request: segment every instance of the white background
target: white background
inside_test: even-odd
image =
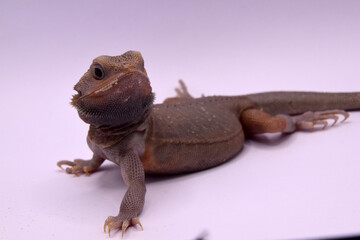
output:
[[[235,95],[274,90],[360,91],[360,2],[346,0],[179,1],[29,1],[5,1],[0,2],[0,68],[1,94],[0,143],[1,149],[0,172],[0,239],[109,239],[102,231],[104,220],[110,215],[116,215],[126,187],[120,175],[120,168],[107,162],[92,177],[67,175],[56,167],[56,162],[63,159],[90,158],[91,154],[85,142],[88,126],[79,119],[75,110],[69,104],[73,86],[88,68],[93,58],[102,55],[118,55],[130,49],[141,51],[158,103],[171,96],[179,78],[184,79],[193,95]],[[206,232],[209,239],[287,239],[360,233],[360,161],[359,157],[360,127],[360,113],[353,113],[347,122],[327,130],[310,133],[296,133],[285,138],[265,138],[247,141],[243,152],[227,163],[215,168],[194,174],[170,177],[148,177],[145,208],[140,217],[144,231],[131,227],[126,233],[126,239],[172,239],[191,240]],[[110,239],[121,239],[121,232],[114,231]]]

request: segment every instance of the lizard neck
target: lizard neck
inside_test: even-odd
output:
[[[88,135],[89,140],[95,144],[103,148],[110,147],[118,143],[131,134],[136,132],[145,134],[148,127],[150,116],[152,111],[152,107],[148,108],[143,115],[134,121],[119,125],[99,125],[101,126],[91,124],[89,128]]]

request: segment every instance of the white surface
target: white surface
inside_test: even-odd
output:
[[[280,90],[360,91],[360,26],[360,1],[263,1],[187,1],[176,2],[154,1],[48,1],[1,1],[0,6],[1,115],[0,122],[2,156],[0,162],[0,239],[109,239],[101,230],[107,216],[117,214],[121,199],[126,190],[118,167],[108,163],[90,177],[74,177],[57,169],[56,162],[61,159],[88,158],[92,155],[85,142],[87,127],[68,104],[73,86],[87,69],[93,58],[101,54],[118,55],[130,49],[140,50],[145,58],[146,67],[159,103],[167,96],[173,96],[178,77],[184,79],[193,95],[210,94],[235,95],[261,91]],[[326,131],[311,133],[297,133],[278,141],[248,141],[242,153],[228,163],[210,170],[188,175],[163,178],[147,177],[147,192],[144,210],[140,217],[145,231],[130,228],[126,233],[126,239],[194,239],[204,231],[208,233],[208,239],[284,239],[359,233],[360,211],[360,163],[358,150],[360,139],[360,113],[352,113],[350,120]],[[121,239],[121,233],[113,231],[111,239]]]

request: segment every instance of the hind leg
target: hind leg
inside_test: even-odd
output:
[[[316,125],[322,125],[324,130],[328,125],[328,120],[332,120],[334,121],[333,125],[335,125],[339,118],[337,115],[341,115],[345,118],[341,121],[344,122],[349,116],[349,114],[342,110],[321,111],[317,112],[307,112],[303,114],[294,116],[282,115],[272,116],[260,110],[256,109],[249,109],[244,111],[241,115],[240,119],[243,126],[245,132],[250,135],[265,133],[274,133],[278,132],[291,133],[299,130],[308,131],[313,131]]]

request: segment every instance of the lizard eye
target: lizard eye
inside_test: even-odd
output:
[[[98,80],[102,80],[104,78],[105,74],[100,64],[95,64],[92,68],[92,74],[94,78]]]

